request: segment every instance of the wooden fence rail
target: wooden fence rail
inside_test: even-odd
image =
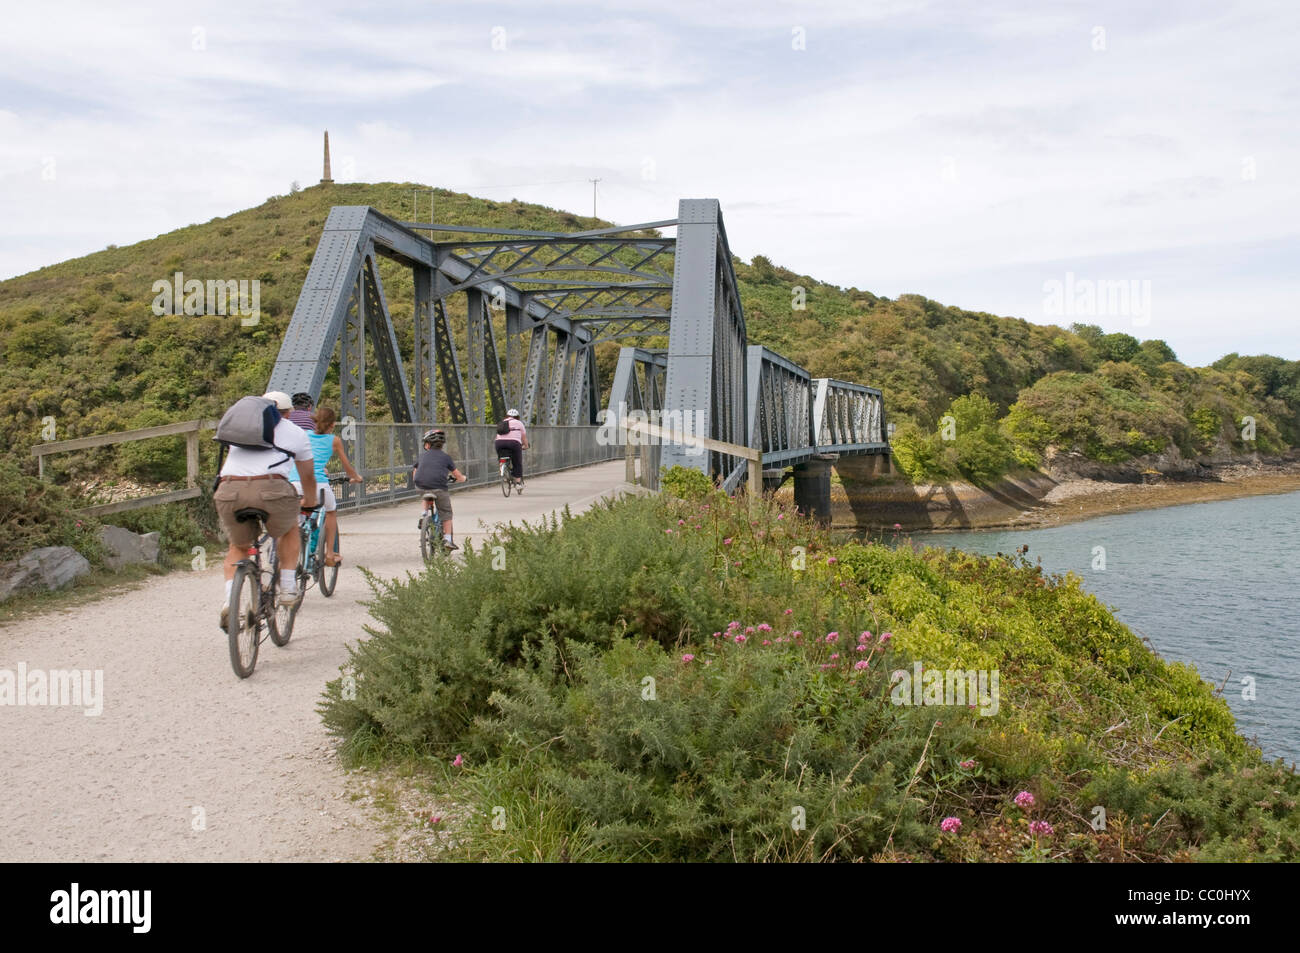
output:
[[[215,429],[217,421],[200,419],[109,434],[45,442],[32,448],[32,455],[38,459],[38,475],[44,480],[45,457],[53,454],[163,437],[184,435],[186,439],[186,489],[82,508],[79,512],[96,516],[199,497],[203,491],[198,487],[199,465],[199,439],[201,431]]]

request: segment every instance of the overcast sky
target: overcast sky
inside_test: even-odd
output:
[[[623,224],[674,217],[678,197],[720,198],[733,251],[747,260],[757,253],[817,279],[893,297],[910,291],[966,308],[1065,324],[1077,319],[1168,341],[1183,360],[1202,365],[1229,351],[1300,356],[1300,3],[1111,3],[693,0],[364,3],[45,3],[7,4],[0,42],[0,278],[242,209],[320,178],[321,131],[330,129],[336,181],[418,181],[497,199],[519,198],[589,214],[596,177],[599,215]],[[1133,295],[1088,303],[1089,283],[1123,281]]]

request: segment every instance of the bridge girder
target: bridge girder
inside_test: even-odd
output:
[[[526,422],[553,425],[595,424],[600,392],[594,349],[598,343],[628,338],[669,337],[667,350],[623,347],[607,405],[667,414],[717,442],[762,450],[764,465],[786,466],[819,453],[888,453],[881,392],[848,382],[811,378],[807,371],[768,349],[750,344],[719,203],[714,199],[681,200],[675,220],[565,234],[399,222],[365,206],[335,206],[328,217],[271,376],[269,388],[318,396],[337,347],[343,415],[365,422],[367,357],[378,370],[394,422],[433,423],[444,413],[448,423],[485,423],[517,405]],[[407,372],[378,267],[382,257],[412,270],[414,349]],[[726,489],[735,489],[748,471],[745,456],[666,443],[661,448],[664,466],[679,464],[714,473]],[[464,325],[454,318],[447,300],[454,294],[466,298]],[[506,343],[504,372],[497,337],[501,317]],[[676,226],[675,238],[649,233]],[[414,230],[454,236],[436,240]]]

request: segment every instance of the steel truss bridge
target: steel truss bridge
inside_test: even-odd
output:
[[[887,467],[889,450],[882,393],[866,385],[812,376],[806,369],[764,347],[749,342],[719,202],[707,199],[680,201],[676,219],[568,233],[399,222],[367,206],[338,206],[331,209],[271,376],[269,389],[319,395],[328,373],[337,362],[341,417],[367,424],[367,377],[378,370],[390,422],[406,459],[414,459],[420,427],[434,423],[486,427],[517,406],[526,424],[548,428],[609,428],[632,411],[668,422],[672,429],[712,441],[707,452],[672,439],[658,443],[658,464],[688,466],[713,474],[729,492],[745,482],[748,462],[741,449],[760,450],[765,479],[798,467],[849,455],[876,455]],[[381,259],[409,269],[414,294],[409,322],[394,322],[380,275]],[[620,351],[605,405],[596,354],[631,339]],[[658,468],[646,476],[657,486]],[[352,456],[365,460],[364,446]]]

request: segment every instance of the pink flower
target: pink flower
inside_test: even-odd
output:
[[[463,765],[463,756],[459,754],[455,757],[452,763],[453,765],[458,767]]]
[[[772,627],[766,623],[760,623],[757,627],[759,631],[766,632],[772,631]]]
[[[1054,834],[1054,829],[1051,824],[1045,821],[1037,820],[1030,823],[1029,827],[1030,833],[1036,837],[1041,835],[1044,836],[1050,836]]]
[[[833,653],[828,657],[832,660],[838,659],[840,657],[838,653]]]
[[[740,628],[740,623],[734,620],[729,622],[727,627],[728,631],[734,631]]]
[[[734,642],[739,643],[743,643],[747,640],[745,634],[737,634],[734,638]]]
[[[883,645],[887,643],[892,639],[893,635],[891,632],[886,632],[881,634],[879,638],[879,642]]]
[[[837,558],[833,556],[829,556],[826,561],[829,566],[838,562]]]
[[[871,647],[863,644],[856,645],[856,651],[861,652],[866,651]]]
[[[713,632],[712,637],[716,639],[720,637],[722,633],[718,632]]]
[[[785,515],[784,513],[780,513],[776,516],[776,520],[783,520]]]
[[[442,819],[441,816],[435,815],[430,815],[430,825],[436,825],[441,822]]]
[[[784,614],[788,616],[793,614],[793,610],[792,608],[788,608],[784,610]]]
[[[685,523],[684,519],[680,519],[677,521],[677,525],[681,526],[685,525]]]
[[[665,533],[671,535],[674,531],[670,528],[665,530]]]
[[[761,644],[764,645],[771,645],[772,641],[770,640],[764,639]]]
[[[827,634],[825,641],[829,643],[838,641],[840,635],[836,630]]]
[[[947,817],[940,824],[941,830],[947,833],[955,833],[959,831],[962,825],[961,819],[955,817]]]
[[[732,543],[732,538],[724,538],[723,543],[723,545],[731,545]]]
[[[755,634],[755,629],[752,625],[745,628],[745,634],[750,635]]]
[[[734,561],[733,565],[738,567],[742,565],[743,564],[739,561]]]
[[[830,663],[828,664],[824,664],[819,667],[823,670],[833,669],[836,668],[836,664]]]
[[[802,634],[803,634],[801,630],[795,630],[792,634],[792,638],[797,640],[797,639],[801,638]]]
[[[695,659],[695,655],[687,653],[682,656],[682,662],[687,663],[691,662]]]
[[[894,529],[896,530],[901,529],[901,524],[896,522],[894,525]]]
[[[867,660],[863,659],[858,661],[854,665],[854,669],[861,670],[869,668],[869,664]]]
[[[1023,809],[1027,809],[1035,805],[1035,799],[1033,794],[1027,791],[1022,791],[1014,797],[1014,803],[1019,807]]]
[[[975,768],[978,762],[974,759],[969,759],[959,763],[961,768],[968,770]]]

